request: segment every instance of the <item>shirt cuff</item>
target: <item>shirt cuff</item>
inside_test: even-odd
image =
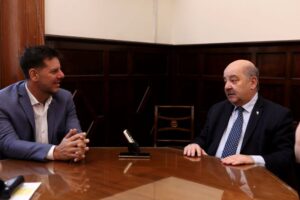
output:
[[[54,155],[53,155],[55,147],[57,146],[53,145],[48,152],[48,153],[46,157],[48,160],[54,160]]]
[[[265,166],[265,161],[262,156],[255,155],[251,155],[252,159],[254,160],[255,164],[262,166]]]

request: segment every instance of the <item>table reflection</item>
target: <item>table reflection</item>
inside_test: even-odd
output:
[[[90,187],[90,180],[87,176],[85,164],[56,162],[40,163],[35,162],[31,162],[27,165],[18,161],[10,162],[5,160],[0,162],[0,177],[4,180],[20,175],[27,177],[27,182],[43,182],[33,197],[33,199],[37,199],[42,198],[42,193],[43,195],[47,191],[48,195],[54,197],[58,197],[64,194],[69,192],[82,194],[88,191]]]
[[[168,148],[148,148],[143,150],[151,153],[151,158],[146,160],[136,159],[119,159],[118,154],[127,148],[91,148],[85,161],[77,163],[55,162],[42,163],[29,161],[9,160],[4,160],[0,161],[0,177],[5,180],[20,175],[24,175],[26,182],[42,182],[41,187],[37,190],[32,199],[39,199],[47,200],[52,199],[77,200],[81,199],[96,200],[103,199],[107,200],[114,199],[194,199],[227,200],[237,199],[241,200],[258,199],[295,200],[299,198],[294,191],[263,167],[252,165],[233,167],[223,165],[220,160],[214,157],[206,156],[199,158],[187,158],[182,155],[182,151]]]

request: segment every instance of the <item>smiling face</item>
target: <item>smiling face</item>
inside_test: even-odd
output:
[[[35,82],[35,84],[38,89],[39,93],[43,94],[44,95],[51,95],[55,93],[59,90],[61,81],[64,77],[64,73],[61,70],[61,66],[59,61],[58,58],[54,57],[54,58],[44,60],[44,66],[43,66],[36,68],[31,68],[29,71],[30,76],[31,80]]]
[[[249,102],[256,93],[257,92],[258,78],[258,77],[250,73],[250,72],[255,70],[256,69],[254,65],[249,61],[245,60],[238,60],[231,63],[225,68],[224,73],[223,75],[225,84],[224,88],[227,98],[233,105],[237,106],[241,106]]]

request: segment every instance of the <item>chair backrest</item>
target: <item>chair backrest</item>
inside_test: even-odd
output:
[[[194,106],[186,105],[156,105],[154,113],[154,146],[157,146],[161,144],[164,144],[168,146],[177,146],[180,144],[185,145],[191,142],[194,137]]]

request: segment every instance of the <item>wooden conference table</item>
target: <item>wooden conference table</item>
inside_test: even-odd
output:
[[[44,163],[28,161],[12,160],[9,159],[0,161],[0,177],[5,180],[18,175],[24,175],[26,182],[43,182],[33,196],[32,199],[48,200],[53,199],[73,200],[80,199],[98,200],[102,199],[107,200],[136,200],[152,199],[159,200],[181,200],[188,199],[192,200],[197,199],[213,200],[254,199],[291,200],[298,199],[297,193],[268,171],[262,167],[248,167],[232,168],[223,166],[217,158],[206,156],[199,158],[190,159],[183,156],[181,150],[166,148],[142,148],[142,152],[151,152],[151,158],[143,160],[132,160],[134,159],[120,160],[118,157],[119,152],[126,151],[126,148],[91,148],[87,156],[86,160],[80,163],[64,162],[52,162]]]

